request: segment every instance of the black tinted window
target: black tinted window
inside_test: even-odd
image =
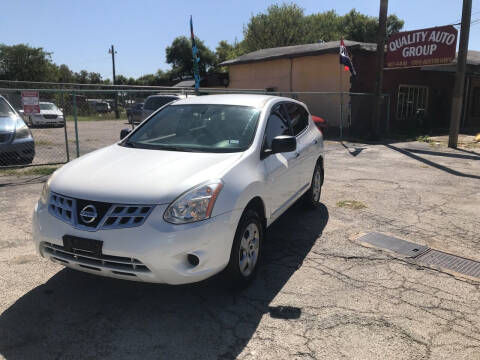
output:
[[[280,111],[280,106],[273,109],[271,114],[268,120],[267,125],[265,132],[265,148],[271,149],[273,137],[274,138],[281,135],[291,135],[291,132],[287,122],[283,116]]]
[[[168,96],[156,96],[147,99],[144,105],[144,109],[149,110],[156,110],[164,105],[177,99],[176,97]]]
[[[295,136],[302,132],[308,125],[308,114],[304,107],[298,104],[294,103],[286,103],[286,107],[290,118],[292,129]]]

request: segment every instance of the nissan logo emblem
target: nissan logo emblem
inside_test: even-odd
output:
[[[98,215],[97,211],[94,205],[87,205],[81,210],[79,215],[81,219],[85,224],[89,224],[95,221]]]

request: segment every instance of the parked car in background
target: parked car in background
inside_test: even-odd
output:
[[[21,117],[8,102],[8,101],[0,95],[0,164],[5,165],[31,164],[35,155],[35,150],[33,137],[28,127]]]
[[[166,105],[133,130],[123,129],[120,142],[83,156],[57,170],[46,183],[34,211],[33,224],[33,238],[37,250],[44,257],[73,269],[110,277],[140,281],[174,284],[197,282],[224,271],[231,284],[244,286],[254,278],[263,252],[266,229],[299,199],[311,208],[319,206],[324,175],[322,134],[315,126],[305,105],[290,98],[262,95],[229,94],[188,97]]]
[[[143,109],[144,103],[136,103],[131,106],[131,107],[127,109],[127,118],[129,123],[132,124],[141,122],[143,119],[142,117],[143,113]]]
[[[325,134],[327,127],[327,122],[325,119],[318,116],[312,115],[312,119],[315,124],[317,127],[322,133],[323,134]]]
[[[141,121],[142,121],[150,115],[161,107],[173,101],[187,98],[186,95],[180,94],[159,94],[155,95],[152,95],[147,98],[144,103]],[[190,97],[193,95],[189,95],[188,97]]]
[[[111,111],[111,107],[109,103],[107,102],[96,102],[95,105],[95,109],[97,113],[107,113]]]
[[[63,113],[54,103],[50,102],[40,102],[40,113],[32,114],[27,116],[28,120],[28,124],[30,127],[41,126],[64,126],[65,121]]]

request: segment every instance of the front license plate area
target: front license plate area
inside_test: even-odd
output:
[[[67,251],[75,253],[82,254],[89,256],[100,257],[102,254],[102,248],[103,242],[99,240],[89,239],[68,235],[63,235],[63,241],[64,247]]]

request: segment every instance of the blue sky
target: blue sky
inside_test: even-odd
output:
[[[165,49],[177,35],[189,35],[188,16],[193,15],[196,35],[212,49],[222,40],[242,40],[242,29],[252,15],[264,10],[270,5],[279,1],[249,0],[234,1],[208,0],[192,0],[174,1],[142,0],[138,1],[124,0],[17,0],[1,2],[0,41],[9,45],[23,43],[53,52],[53,61],[58,64],[66,63],[74,72],[84,69],[101,73],[104,78],[111,78],[111,59],[108,53],[109,45],[114,44],[118,53],[116,58],[117,74],[136,77],[170,67],[165,62]],[[461,15],[461,0],[389,0],[389,13],[394,13],[405,21],[404,31],[459,22]],[[347,0],[325,1],[317,0],[297,0],[297,4],[303,8],[307,14],[334,9],[341,15],[353,8],[368,15],[378,16],[379,0]],[[480,22],[471,28],[469,49],[480,50]],[[480,0],[473,0],[472,20],[480,18]]]

